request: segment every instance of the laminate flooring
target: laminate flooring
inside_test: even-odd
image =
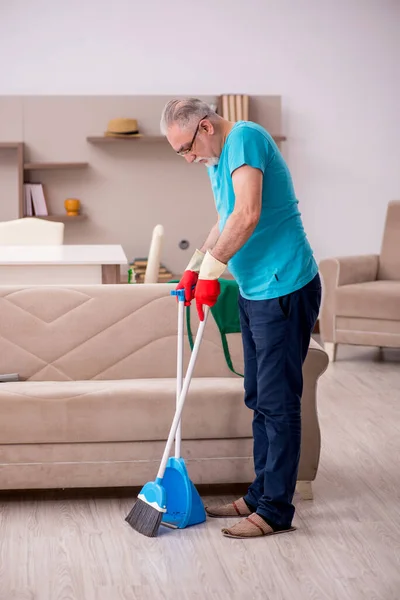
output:
[[[337,363],[331,364],[319,383],[318,406],[322,436],[322,448],[319,472],[313,485],[314,501],[304,501],[296,496],[295,532],[261,539],[243,541],[224,538],[220,532],[221,527],[233,521],[210,519],[204,524],[180,531],[161,528],[158,538],[149,539],[137,534],[123,520],[132,505],[134,496],[57,497],[48,493],[29,495],[25,493],[0,498],[0,600],[259,600],[400,600],[400,352],[386,350],[381,361],[375,349],[339,347]],[[204,496],[205,503],[230,500],[233,496]]]

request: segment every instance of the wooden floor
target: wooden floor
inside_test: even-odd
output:
[[[51,495],[28,497],[0,498],[0,600],[184,600],[257,600],[400,600],[400,352],[386,351],[382,363],[373,349],[339,347],[338,360],[321,379],[319,389],[319,410],[323,444],[319,474],[314,485],[315,501],[296,500],[296,532],[247,542],[223,538],[220,529],[228,520],[209,520],[204,524],[181,532],[162,529],[158,538],[148,539],[134,532],[123,520],[132,505],[133,497],[107,498],[55,498]],[[218,501],[220,497],[206,498],[205,502]]]

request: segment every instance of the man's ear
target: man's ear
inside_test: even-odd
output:
[[[204,119],[206,120],[202,121],[201,126],[200,128],[205,132],[211,135],[214,133],[214,127],[210,120]]]

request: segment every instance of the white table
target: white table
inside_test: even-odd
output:
[[[30,285],[43,284],[109,284],[120,283],[120,266],[129,263],[121,245],[66,245],[44,246],[0,246],[0,285],[15,285],[26,284]]]

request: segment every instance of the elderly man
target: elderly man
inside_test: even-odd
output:
[[[171,100],[162,111],[161,128],[173,149],[189,163],[203,163],[207,168],[219,217],[202,248],[196,249],[177,288],[185,288],[185,302],[196,301],[200,319],[204,318],[202,305],[213,306],[217,301],[220,290],[219,279],[227,266],[239,285],[239,307],[244,356],[244,402],[253,412],[254,464],[256,477],[244,497],[228,504],[206,508],[208,515],[214,517],[243,517],[240,521],[221,531],[228,537],[248,538],[294,530],[292,523],[295,510],[292,503],[298,470],[301,436],[302,366],[307,354],[311,334],[318,316],[321,298],[321,284],[315,259],[304,230],[289,170],[274,140],[264,128],[253,122],[231,122],[220,117],[206,103],[194,98]]]

